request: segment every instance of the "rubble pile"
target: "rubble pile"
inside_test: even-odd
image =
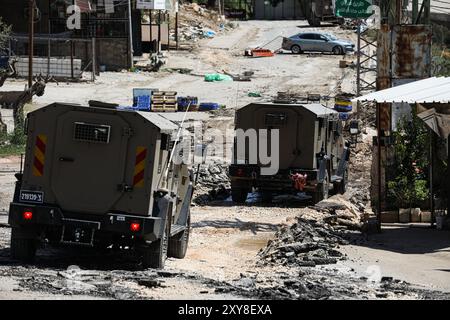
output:
[[[179,40],[182,42],[195,42],[203,38],[211,38],[215,36],[217,32],[224,31],[233,28],[233,24],[227,22],[223,17],[219,15],[217,11],[207,9],[195,3],[189,3],[180,5],[179,22]]]
[[[352,151],[349,164],[349,177],[348,188],[346,196],[353,203],[362,211],[365,206],[366,210],[370,208],[370,196],[371,174],[373,149],[372,142],[373,137],[376,136],[376,131],[369,127],[362,129],[362,133],[356,146]]]
[[[227,199],[230,195],[230,183],[227,171],[227,167],[223,165],[219,164],[212,164],[200,166],[194,197],[194,203],[198,205],[205,205],[209,202],[213,200],[223,200]],[[197,176],[197,172],[195,172],[195,176]]]
[[[276,233],[275,240],[269,242],[267,247],[261,250],[259,254],[262,259],[260,263],[272,263],[286,265],[292,265],[302,267],[313,267],[317,265],[333,264],[346,258],[338,249],[340,245],[348,244],[346,237],[346,233],[356,230],[360,230],[363,225],[361,222],[361,212],[353,205],[341,196],[335,196],[316,205],[315,207],[303,210],[303,213],[297,218],[297,222],[289,226],[283,228]]]
[[[331,225],[323,225],[311,220],[307,220],[299,217],[295,223],[289,227],[282,228],[276,235],[276,240],[270,241],[267,247],[260,252],[260,256],[267,261],[284,265],[289,264],[294,264],[298,266],[313,267],[317,265],[328,264],[333,264],[344,257],[336,248],[339,244],[346,244],[346,241],[339,235],[335,231]]]

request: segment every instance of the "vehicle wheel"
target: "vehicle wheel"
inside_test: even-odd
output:
[[[329,193],[329,183],[328,174],[326,171],[324,181],[321,183],[317,184],[316,190],[313,194],[312,197],[313,204],[317,204],[319,202],[323,200],[328,199]]]
[[[315,13],[312,18],[307,19],[308,23],[311,27],[320,27],[321,23],[321,21],[319,17],[315,16]]]
[[[232,187],[231,193],[233,202],[238,203],[245,203],[246,199],[247,199],[248,191],[246,188],[236,187]]]
[[[37,240],[32,238],[25,238],[21,237],[21,230],[18,228],[12,228],[11,235],[11,257],[22,262],[27,263],[33,263],[35,259],[36,252],[37,246]]]
[[[263,190],[265,191],[260,191],[261,198],[263,203],[271,203],[273,198],[273,195],[271,191]]]
[[[182,259],[185,257],[187,250],[189,239],[191,220],[190,213],[188,213],[188,218],[186,228],[184,231],[171,237],[170,236],[168,251],[168,255],[169,257],[173,257],[178,259]]]
[[[332,53],[335,55],[342,55],[343,53],[343,49],[339,46],[335,46],[334,48],[333,46]]]
[[[168,223],[167,218],[165,221],[166,224],[164,228],[164,233],[161,239],[155,241],[144,247],[142,259],[142,264],[145,269],[150,268],[159,269],[163,269],[167,258],[168,244],[169,240]]]
[[[296,45],[293,45],[291,48],[291,52],[294,54],[301,54],[303,52],[300,46]]]

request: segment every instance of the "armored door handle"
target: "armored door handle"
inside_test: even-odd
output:
[[[72,158],[65,157],[61,157],[60,156],[59,161],[64,162],[73,162],[76,161]]]

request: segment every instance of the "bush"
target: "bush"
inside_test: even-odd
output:
[[[430,144],[428,131],[420,119],[413,114],[412,119],[402,118],[399,122],[397,131],[393,133],[395,142],[394,147],[394,162],[393,167],[395,171],[393,179],[388,182],[388,195],[394,198],[399,208],[409,208],[426,199],[429,195],[429,191],[426,178],[426,169],[429,165],[428,158],[428,145]]]

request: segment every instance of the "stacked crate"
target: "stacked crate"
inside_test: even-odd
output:
[[[153,92],[152,95],[152,99],[151,110],[154,112],[176,112],[178,108],[177,97],[177,92],[171,91],[159,91],[157,92]]]

